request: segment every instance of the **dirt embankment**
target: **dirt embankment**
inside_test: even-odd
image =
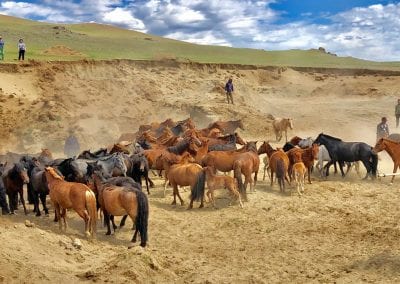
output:
[[[14,151],[35,152],[44,147],[60,151],[68,129],[74,128],[84,148],[95,148],[114,141],[123,132],[135,132],[140,124],[164,119],[168,117],[179,119],[192,116],[201,128],[214,119],[243,119],[247,126],[246,134],[258,138],[269,138],[272,134],[270,128],[269,114],[276,116],[290,116],[294,118],[297,131],[311,136],[310,128],[326,131],[348,126],[346,120],[331,118],[330,112],[349,112],[349,119],[359,121],[372,127],[383,113],[376,111],[371,112],[364,104],[374,104],[378,108],[383,104],[390,106],[393,95],[397,95],[396,85],[399,80],[398,74],[382,74],[369,71],[355,75],[350,75],[348,70],[343,70],[342,76],[337,69],[330,72],[307,69],[306,73],[287,68],[262,68],[254,66],[220,65],[190,63],[181,63],[173,61],[149,62],[119,60],[96,62],[90,61],[16,64],[0,65],[0,119],[3,125],[1,136],[1,151],[10,150]],[[235,106],[226,105],[223,88],[224,82],[230,77],[234,79],[235,91]],[[318,113],[321,115],[314,121],[307,120]]]

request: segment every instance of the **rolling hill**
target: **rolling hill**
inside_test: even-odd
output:
[[[17,50],[16,45],[19,38],[24,38],[27,45],[27,59],[54,61],[58,60],[67,61],[85,59],[101,60],[106,59],[155,60],[171,59],[182,61],[191,61],[203,63],[214,63],[243,64],[269,66],[317,67],[332,68],[351,68],[400,70],[400,62],[373,62],[350,57],[339,57],[317,50],[303,50],[269,51],[252,49],[202,45],[193,44],[119,28],[114,26],[91,23],[79,24],[61,24],[37,22],[8,16],[0,15],[0,33],[5,41],[5,61],[12,62],[17,59]]]

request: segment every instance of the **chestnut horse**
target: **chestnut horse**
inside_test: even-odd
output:
[[[398,168],[400,167],[400,143],[386,138],[382,138],[377,141],[377,142],[373,149],[374,152],[377,153],[384,150],[390,155],[394,164],[393,173],[396,173]],[[393,183],[395,176],[396,175],[392,175],[391,183]]]
[[[270,186],[272,187],[273,183],[274,173],[276,173],[278,181],[280,188],[281,192],[285,190],[285,184],[284,180],[286,179],[289,183],[290,184],[288,177],[289,159],[285,152],[281,150],[276,150],[278,151],[273,152],[270,157],[269,164],[271,172],[271,179]]]
[[[169,170],[167,177],[170,183],[173,188],[173,200],[172,205],[176,205],[176,197],[177,195],[182,205],[184,205],[184,202],[181,197],[178,190],[178,186],[190,186],[192,191],[198,177],[199,173],[202,171],[202,167],[200,165],[193,163],[186,164],[180,164],[172,165]]]
[[[281,141],[283,134],[282,134],[284,131],[285,135],[285,142],[287,142],[287,130],[289,127],[292,131],[293,127],[293,119],[289,118],[275,118],[272,122],[273,129],[275,134],[276,138],[277,141]]]
[[[96,204],[96,198],[94,193],[89,187],[82,183],[70,182],[65,181],[52,167],[45,167],[45,174],[50,192],[50,198],[53,203],[55,209],[56,217],[58,220],[60,229],[62,229],[62,225],[61,218],[63,218],[65,230],[67,229],[66,214],[66,209],[74,209],[85,222],[85,233],[87,237],[95,236],[96,232],[97,211]]]
[[[297,148],[293,148],[288,151],[287,150],[287,155],[289,158],[290,163],[289,168],[289,174],[291,178],[292,176],[292,167],[295,163],[299,162],[303,162],[307,169],[308,175],[308,181],[310,185],[311,183],[311,172],[314,165],[314,161],[317,159],[319,150],[319,146],[316,144],[312,144],[312,146],[305,149]],[[293,155],[299,153],[299,155],[300,159],[296,160],[296,155]]]
[[[192,190],[191,195],[191,201],[188,209],[193,208],[193,201],[201,201],[200,209],[204,206],[203,202],[204,198],[204,194],[205,184],[207,181],[207,189],[208,187],[207,196],[210,202],[212,202],[214,208],[216,208],[215,204],[214,191],[219,188],[224,188],[228,190],[232,195],[235,200],[239,200],[239,204],[242,209],[243,206],[240,195],[237,188],[237,182],[234,177],[226,176],[219,176],[215,175],[215,169],[211,167],[204,167],[197,180]],[[233,200],[231,200],[230,205],[231,205]]]
[[[142,192],[131,186],[125,185],[121,186],[117,186],[113,184],[107,183],[107,181],[102,179],[100,174],[95,172],[92,176],[98,191],[98,197],[99,203],[103,211],[107,228],[106,236],[111,234],[110,221],[110,216],[122,216],[129,215],[135,225],[135,230],[131,242],[136,242],[137,234],[139,232],[141,239],[140,246],[145,247],[148,239],[148,228],[149,206],[147,196]]]
[[[26,207],[25,202],[23,195],[23,185],[29,183],[29,179],[27,171],[23,163],[17,162],[3,177],[4,186],[5,186],[8,197],[9,197],[10,209],[11,214],[14,214],[14,210],[18,210],[18,194],[19,192],[20,199],[24,209],[24,214],[28,214]]]
[[[207,128],[210,130],[214,128],[220,129],[223,134],[234,134],[237,128],[244,130],[244,127],[242,122],[239,118],[239,120],[233,121],[217,121],[210,124]]]
[[[306,167],[303,162],[296,162],[292,167],[292,174],[291,178],[295,181],[296,185],[296,189],[298,193],[299,196],[301,196],[301,192],[304,192],[305,174],[306,176],[307,171]],[[301,153],[299,152],[296,154],[300,156],[299,158],[301,159]]]

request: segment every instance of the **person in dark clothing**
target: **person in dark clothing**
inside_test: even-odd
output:
[[[64,154],[69,158],[71,158],[79,154],[80,152],[80,146],[77,138],[74,136],[72,131],[70,131],[69,135],[66,140],[65,142],[64,149]]]
[[[24,39],[20,39],[18,43],[18,45],[19,55],[18,60],[24,60],[25,50],[26,52],[26,46],[23,40]]]
[[[398,99],[397,104],[395,107],[395,111],[396,123],[396,129],[399,125],[400,113],[400,99]]]
[[[4,46],[5,44],[3,38],[2,40],[2,36],[0,36],[0,60],[4,60]]]
[[[4,164],[0,164],[0,206],[2,210],[2,214],[5,215],[10,213],[9,207],[7,202],[6,191],[3,180],[3,175],[5,170],[5,166]]]
[[[233,101],[233,97],[232,92],[233,94],[234,89],[231,77],[226,84],[225,87],[225,89],[227,97],[228,105],[231,101],[232,104],[234,104]]]

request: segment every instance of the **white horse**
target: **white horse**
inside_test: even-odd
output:
[[[298,146],[303,149],[310,147],[312,147],[312,145],[314,142],[314,140],[310,137],[308,137],[299,141]]]
[[[276,140],[279,141],[282,139],[282,133],[285,132],[285,136],[286,142],[288,141],[287,138],[287,130],[289,127],[292,131],[293,129],[293,119],[289,118],[275,118],[272,122],[273,129],[276,137]]]
[[[316,165],[317,169],[319,170],[321,178],[322,177],[324,177],[324,173],[323,169],[324,167],[323,163],[331,161],[331,159],[328,151],[324,145],[320,145],[317,159],[318,161]],[[360,166],[359,161],[357,161],[353,163],[348,163],[346,162],[347,167],[346,176],[351,169],[354,165],[357,175],[361,177],[359,168]],[[334,168],[335,166],[335,173],[337,172],[336,165],[335,163]]]

